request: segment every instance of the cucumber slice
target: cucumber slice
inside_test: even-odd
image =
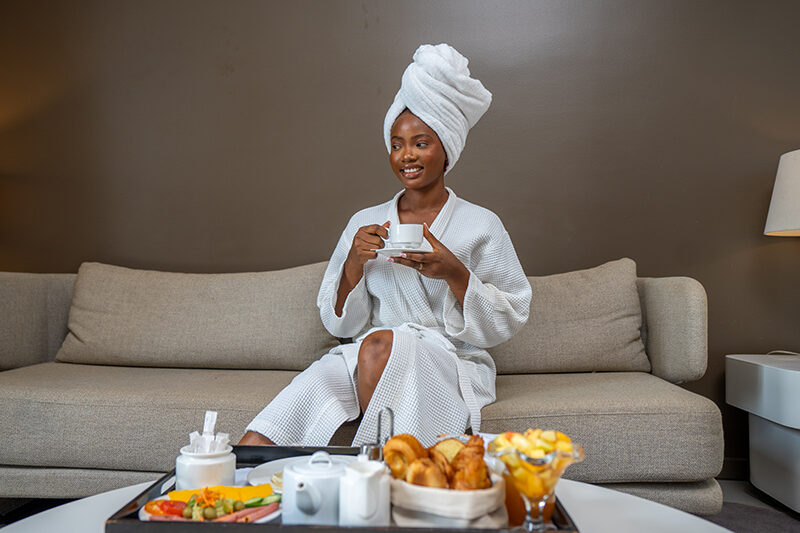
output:
[[[268,505],[268,504],[281,501],[281,494],[272,494],[272,495],[262,498],[262,505]]]
[[[246,508],[254,507],[258,506],[263,505],[262,500],[264,500],[264,498],[260,497],[255,497],[250,499],[249,499],[244,502]]]

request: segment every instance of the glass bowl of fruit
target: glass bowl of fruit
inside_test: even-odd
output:
[[[524,433],[508,432],[499,434],[488,444],[488,453],[504,462],[511,481],[522,496],[526,510],[526,517],[521,529],[528,531],[542,531],[556,529],[546,511],[548,507],[552,510],[555,486],[565,470],[569,465],[583,460],[584,452],[578,444],[573,443],[567,435],[555,430],[528,429]]]

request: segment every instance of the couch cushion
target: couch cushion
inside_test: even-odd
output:
[[[720,411],[712,401],[649,374],[627,372],[611,373],[528,375],[507,375],[497,377],[497,401],[482,410],[482,432],[497,433],[508,430],[522,431],[529,427],[552,428],[565,432],[584,448],[587,457],[584,462],[571,466],[564,475],[569,478],[596,483],[699,481],[716,476],[721,469],[723,456],[723,434]]]
[[[660,503],[689,513],[704,516],[714,515],[722,511],[723,499],[723,492],[716,479],[711,478],[703,481],[682,483],[678,482],[625,483],[602,484],[598,485],[610,489],[615,490]]]
[[[642,314],[636,283],[636,263],[630,259],[624,258],[590,269],[540,277],[529,277],[533,294],[529,321],[511,340],[490,350],[499,374],[604,371],[650,371],[650,366],[641,337]]]
[[[78,272],[68,324],[69,332],[56,358],[60,362],[156,367],[231,368],[302,370],[339,342],[323,328],[315,301],[326,263],[320,263],[270,272],[220,274],[188,274],[137,270],[95,263],[83,263]]]
[[[0,464],[18,466],[117,469],[149,472],[166,471],[172,468],[181,446],[188,444],[189,432],[202,429],[205,409],[218,410],[217,430],[229,433],[234,443],[240,439],[247,424],[298,373],[293,371],[168,369],[44,363],[0,373],[0,424],[7,429],[0,434]]]
[[[219,411],[218,430],[226,432],[237,442],[249,421],[298,373],[290,371],[165,369],[45,363],[0,373],[0,425],[11,429],[0,434],[0,464],[15,466],[118,469],[149,472],[169,470],[190,432],[200,428],[206,408]],[[498,376],[496,403],[483,408],[482,432],[497,432],[535,427],[557,428],[571,435],[586,450],[587,460],[568,469],[566,477],[592,482],[698,481],[715,476],[721,467],[723,442],[720,412],[713,402],[646,373],[602,373]]]

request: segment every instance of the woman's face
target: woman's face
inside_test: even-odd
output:
[[[390,163],[394,172],[407,189],[425,190],[443,179],[446,157],[445,151],[436,133],[426,124],[410,111],[406,110],[398,116],[391,130],[391,150],[389,156]]]

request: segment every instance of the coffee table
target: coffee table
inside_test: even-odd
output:
[[[584,483],[562,479],[557,486],[556,493],[571,516],[581,533],[640,533],[644,531],[651,533],[672,533],[679,531],[698,533],[730,533],[729,530],[690,514],[647,500],[613,490]],[[65,533],[104,533],[104,520],[148,487],[151,483],[142,483],[103,493],[72,502],[44,511],[3,528],[1,533],[50,533],[54,531]]]

